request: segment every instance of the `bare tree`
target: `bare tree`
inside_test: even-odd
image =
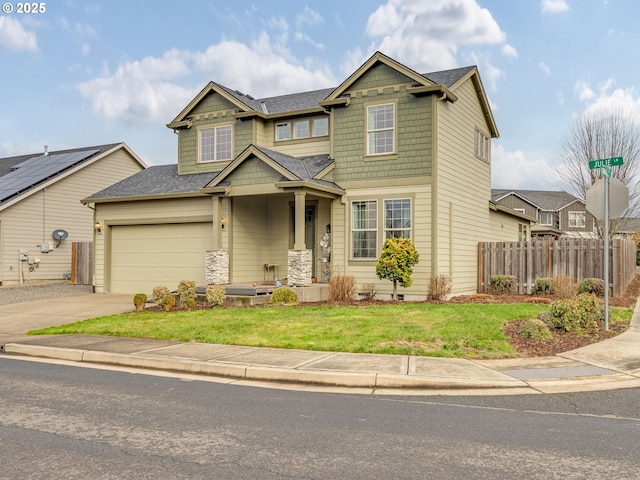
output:
[[[589,170],[588,161],[616,157],[623,157],[624,165],[612,168],[612,178],[616,178],[629,188],[629,207],[619,219],[611,220],[610,225],[611,236],[628,229],[631,218],[640,216],[640,126],[631,112],[619,108],[611,111],[592,111],[586,113],[578,119],[569,131],[562,145],[562,162],[556,169],[556,182],[559,187],[584,201],[586,192],[595,182],[601,174],[599,169]],[[601,222],[598,222],[600,237],[603,230]]]

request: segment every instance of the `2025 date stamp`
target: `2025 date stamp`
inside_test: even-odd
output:
[[[13,13],[18,14],[42,14],[46,12],[46,2],[25,2],[27,3],[20,2],[14,3],[6,2],[1,5],[2,13],[7,14]]]

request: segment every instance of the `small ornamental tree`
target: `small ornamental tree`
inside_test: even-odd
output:
[[[378,278],[391,280],[393,283],[393,300],[397,300],[397,283],[404,287],[409,287],[412,283],[413,266],[419,262],[419,255],[416,250],[410,239],[404,238],[390,238],[385,241],[382,252],[378,260],[376,267],[376,273]]]

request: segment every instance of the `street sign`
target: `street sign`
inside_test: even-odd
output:
[[[629,206],[629,190],[622,182],[614,178],[609,180],[609,200],[608,202],[609,218],[612,219],[618,218]],[[586,208],[597,220],[604,220],[604,204],[603,200],[605,189],[605,180],[600,178],[585,192]]]
[[[623,165],[624,161],[623,162],[623,157],[612,157],[612,158],[593,160],[589,161],[589,169],[604,168],[610,168],[610,167]]]

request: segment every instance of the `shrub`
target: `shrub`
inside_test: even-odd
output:
[[[597,296],[604,296],[605,290],[604,280],[597,278],[585,278],[579,283],[578,288],[578,293],[589,293],[593,294]]]
[[[160,305],[162,301],[165,296],[170,295],[170,291],[167,287],[163,286],[157,286],[153,288],[152,294],[152,298],[155,304]]]
[[[175,304],[175,299],[173,295],[169,294],[164,297],[163,298],[160,303],[162,307],[163,307],[166,312],[170,311],[174,308]]]
[[[517,288],[516,277],[512,275],[494,275],[490,277],[490,281],[489,292],[494,295],[512,295],[517,292]]]
[[[447,275],[441,275],[433,276],[430,278],[427,295],[427,301],[440,301],[445,300],[447,296],[451,293],[452,286]]]
[[[566,275],[561,275],[553,277],[551,287],[552,295],[557,298],[562,299],[574,298],[577,294],[577,287],[574,278]]]
[[[551,338],[551,333],[547,324],[543,321],[537,318],[533,319],[529,319],[524,322],[521,328],[518,333],[519,336],[536,340],[546,340]]]
[[[572,299],[563,299],[552,303],[550,307],[547,323],[550,327],[569,332],[583,333],[586,330],[597,328],[599,323],[604,319],[604,313],[602,308],[599,304],[596,296],[592,294],[580,294]]]
[[[191,311],[195,310],[196,306],[196,299],[194,298],[187,298],[187,299],[185,302],[186,308],[190,311]]]
[[[350,275],[338,274],[333,274],[329,282],[329,287],[328,300],[332,303],[344,303],[353,301],[356,293],[356,286],[355,277]]]
[[[291,288],[282,286],[273,290],[269,303],[273,305],[292,305],[298,303],[299,299],[297,292]]]
[[[206,290],[206,299],[208,303],[214,307],[223,305],[226,298],[226,291],[224,287],[220,285],[209,285]]]
[[[552,295],[552,278],[540,278],[535,281],[532,292],[535,295]]]
[[[143,293],[139,293],[134,296],[133,301],[134,304],[137,312],[140,312],[144,310],[145,303],[147,302],[147,295]]]
[[[361,293],[360,294],[363,300],[369,301],[375,299],[375,298],[377,294],[377,289],[375,284],[373,283],[366,283],[362,285]]]
[[[178,287],[177,292],[181,303],[186,302],[189,298],[193,298],[195,301],[196,295],[196,282],[188,280],[181,280]]]
[[[410,287],[413,281],[411,277],[413,270],[413,266],[419,262],[419,255],[410,239],[406,238],[390,238],[384,241],[383,248],[376,265],[376,273],[379,279],[387,279],[393,281],[393,300],[397,300],[397,285],[404,287]]]

